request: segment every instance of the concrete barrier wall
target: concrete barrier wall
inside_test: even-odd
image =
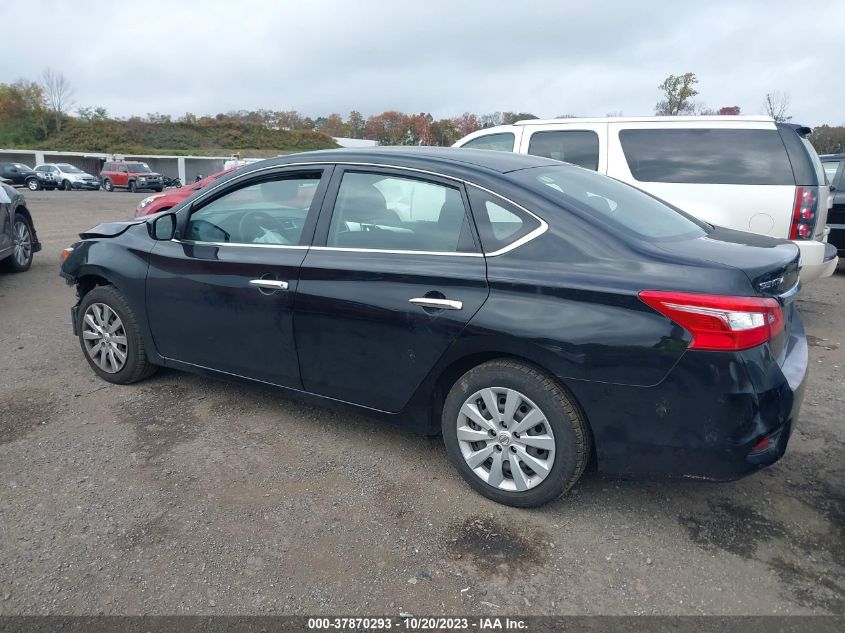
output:
[[[191,158],[185,157],[185,178],[184,183],[191,183],[195,181],[197,176],[201,175],[204,177],[223,170],[225,159],[211,158]]]
[[[33,169],[36,165],[34,152],[28,152],[22,151],[20,152],[16,152],[0,153],[0,162],[5,162],[22,163]]]

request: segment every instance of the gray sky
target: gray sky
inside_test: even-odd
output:
[[[709,107],[740,105],[744,114],[761,114],[766,91],[788,92],[794,122],[845,124],[845,83],[831,50],[841,37],[845,16],[845,1],[824,0],[810,4],[790,2],[666,2],[482,1],[322,0],[270,1],[236,0],[113,2],[28,0],[0,3],[4,55],[0,55],[0,83],[23,77],[37,79],[47,65],[64,74],[74,87],[76,105],[103,106],[115,117],[158,112],[179,116],[189,111],[199,115],[242,109],[298,110],[313,117],[338,112],[345,117],[352,108],[368,115],[392,109],[408,112],[430,111],[436,118],[470,112],[526,111],[545,118],[568,113],[585,116],[652,114],[662,80],[668,75],[694,71],[699,79],[697,102]]]

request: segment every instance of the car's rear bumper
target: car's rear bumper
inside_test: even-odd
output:
[[[838,260],[836,248],[827,242],[812,240],[794,240],[793,243],[797,245],[801,253],[800,276],[801,282],[805,283],[832,275],[838,264]]]
[[[616,474],[662,475],[713,480],[737,479],[775,462],[783,456],[792,430],[797,422],[804,391],[808,367],[808,350],[803,328],[796,313],[793,319],[791,332],[779,358],[775,358],[768,344],[737,353],[688,351],[663,382],[652,388],[576,383],[570,385],[584,408],[593,432],[599,470]]]

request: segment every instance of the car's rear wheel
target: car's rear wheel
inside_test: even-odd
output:
[[[11,257],[5,263],[5,267],[14,272],[23,272],[30,268],[33,258],[33,246],[32,229],[28,220],[22,216],[17,216],[14,221],[12,228],[12,238],[13,248]]]
[[[31,191],[37,191],[42,188],[40,182],[38,178],[31,178],[26,181],[27,188]]]
[[[448,395],[443,409],[442,432],[450,461],[473,488],[494,501],[518,507],[540,506],[556,498],[571,488],[581,476],[589,459],[590,435],[586,421],[573,401],[556,381],[535,367],[519,362],[504,359],[487,362],[469,371],[456,381]]]
[[[128,188],[130,192],[135,193],[137,189],[135,181],[130,181],[129,184]]]
[[[103,187],[106,191],[110,192],[113,191],[113,186],[112,182],[108,179],[104,179],[103,182]]]
[[[98,286],[85,295],[79,307],[79,341],[87,361],[98,376],[106,381],[119,384],[130,384],[146,378],[155,372],[156,366],[149,363],[137,318],[123,295],[114,286]]]

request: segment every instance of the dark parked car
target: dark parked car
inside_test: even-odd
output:
[[[36,191],[42,189],[55,189],[57,185],[56,181],[44,174],[36,171],[24,164],[18,163],[5,162],[0,164],[0,177],[9,184],[16,186],[24,186],[32,191]]]
[[[351,409],[443,436],[449,458],[470,485],[493,500],[517,506],[541,505],[572,487],[592,457],[600,470],[615,473],[656,473],[721,480],[739,478],[781,458],[800,408],[808,360],[804,330],[794,302],[798,287],[799,250],[791,242],[709,226],[632,187],[590,171],[544,158],[478,150],[382,148],[305,153],[243,166],[166,213],[93,227],[66,252],[61,274],[79,293],[71,319],[85,357],[95,373],[111,383],[133,383],[166,366],[203,374],[250,379],[308,401]]]
[[[820,156],[827,178],[832,188],[833,204],[828,213],[827,223],[830,229],[828,241],[836,247],[840,256],[845,255],[845,179],[842,175],[845,170],[845,154],[832,154]]]
[[[32,217],[27,208],[24,196],[8,185],[0,183],[0,266],[13,272],[22,272],[27,270],[31,265],[34,253],[39,251],[41,247],[36,234]]]

